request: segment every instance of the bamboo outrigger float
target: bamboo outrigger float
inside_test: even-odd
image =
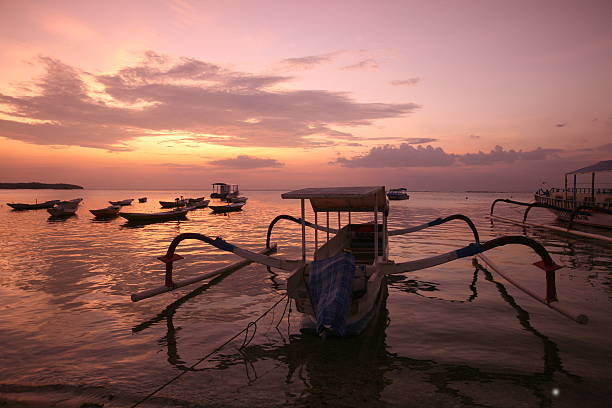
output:
[[[301,218],[280,214],[269,225],[265,248],[260,251],[251,251],[241,248],[218,237],[214,239],[201,234],[183,233],[174,238],[165,255],[159,258],[166,265],[165,284],[160,287],[132,295],[132,300],[137,301],[221,274],[228,274],[251,262],[290,272],[287,282],[287,295],[295,301],[298,311],[303,314],[302,331],[322,335],[355,335],[363,331],[375,317],[388,294],[386,276],[428,268],[461,258],[474,256],[494,248],[510,244],[524,245],[532,248],[541,259],[534,264],[544,270],[546,277],[546,295],[539,300],[563,314],[582,324],[587,323],[588,318],[557,307],[558,303],[555,285],[555,271],[561,267],[552,260],[546,249],[532,239],[522,236],[511,236],[496,238],[481,244],[476,227],[469,218],[459,214],[437,219],[418,226],[388,231],[387,224],[389,209],[384,186],[369,187],[309,188],[281,194],[283,199],[299,199],[301,204]],[[473,232],[474,242],[462,248],[443,254],[414,261],[396,263],[389,259],[388,236],[403,235],[445,223],[454,220],[465,221]],[[183,258],[174,252],[179,244],[185,239],[195,239],[239,256],[244,260],[224,268],[182,281],[173,281],[173,263]],[[275,224],[282,220],[287,220],[301,224],[302,246],[301,259],[288,260],[270,255],[277,247],[269,242]],[[313,260],[307,259],[306,227],[313,228],[315,233]],[[373,221],[358,223],[352,222],[351,215],[356,212],[373,214]],[[310,201],[315,219],[313,224],[305,220],[305,200]],[[338,213],[338,229],[329,227],[329,213]],[[325,213],[327,217],[326,227],[318,224],[318,213]],[[326,234],[325,242],[319,247],[319,231]],[[346,224],[342,226],[340,213],[347,213]],[[521,291],[527,290],[509,279]]]

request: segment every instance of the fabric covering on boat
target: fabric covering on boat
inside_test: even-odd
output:
[[[326,329],[330,330],[334,334],[344,336],[346,332],[346,316],[352,293],[352,284],[355,272],[355,259],[352,254],[343,252],[335,256],[320,260],[313,261],[310,265],[308,289],[311,302],[317,321],[317,334]]]

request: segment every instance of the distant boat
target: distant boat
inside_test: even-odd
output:
[[[246,203],[248,199],[247,197],[242,196],[238,196],[236,197],[230,197],[226,198],[226,201],[230,203]]]
[[[187,208],[176,208],[176,209],[169,211],[150,213],[119,212],[119,216],[124,218],[130,222],[138,223],[161,222],[171,220],[183,219],[186,217],[186,213],[190,210]]]
[[[88,210],[97,218],[109,218],[118,215],[119,211],[121,208],[121,206],[116,205],[112,205],[105,208],[101,209]]]
[[[44,209],[51,208],[55,205],[61,202],[61,200],[50,200],[52,201],[47,201],[45,202],[32,204],[18,203],[7,203],[7,205],[16,210],[25,210]]]
[[[112,205],[125,206],[131,205],[133,199],[124,199],[126,200],[114,201],[110,201],[108,202]]]
[[[173,201],[159,201],[160,204],[162,208],[172,208],[181,207],[185,206],[188,202],[188,200],[182,198],[177,198]]]
[[[143,203],[147,202],[147,197],[141,197],[143,198],[138,198],[139,203]]]
[[[46,209],[52,217],[70,216],[75,214],[78,208],[79,203],[83,200],[81,198],[71,200],[67,201],[63,201],[57,204],[54,207]]]
[[[245,203],[229,203],[231,204],[219,205],[209,205],[209,208],[214,211],[212,212],[219,213],[223,213],[237,211],[241,210]]]
[[[391,200],[405,200],[409,199],[409,195],[406,188],[398,188],[396,189],[390,189],[387,194],[388,199]]]
[[[191,200],[190,198],[190,200],[186,207],[190,210],[193,210],[207,207],[210,201],[211,200]]]
[[[210,196],[212,198],[226,199],[228,197],[235,197],[239,195],[239,190],[238,185],[232,185],[224,183],[212,183],[213,191]]]

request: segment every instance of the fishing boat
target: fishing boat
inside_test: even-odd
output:
[[[235,197],[229,197],[225,199],[226,202],[233,203],[246,203],[248,199],[247,197],[243,196],[237,196]]]
[[[215,213],[225,213],[229,212],[240,211],[242,208],[246,203],[242,202],[243,203],[232,203],[220,205],[209,205],[208,207]]]
[[[210,196],[212,198],[226,199],[229,195],[231,197],[239,195],[239,190],[238,185],[232,185],[224,183],[212,183],[213,191]]]
[[[55,205],[61,202],[61,200],[51,200],[46,202],[30,204],[22,203],[7,203],[7,205],[15,210],[20,210],[18,211],[25,210],[46,209],[51,208]]]
[[[390,189],[387,194],[388,199],[391,200],[407,200],[409,199],[409,195],[406,188],[397,188],[395,189]]]
[[[137,223],[144,223],[161,222],[171,220],[175,220],[182,219],[186,218],[186,215],[189,210],[188,208],[176,208],[176,209],[168,211],[149,213],[123,212],[119,212],[119,216],[123,217],[130,222]]]
[[[128,206],[132,204],[133,199],[124,199],[126,200],[114,201],[110,201],[108,202],[112,205],[124,206]]]
[[[66,201],[62,201],[51,208],[46,209],[51,216],[52,217],[61,217],[70,216],[76,214],[79,204],[82,200],[82,198],[75,199]]]
[[[180,198],[175,198],[175,200],[173,201],[159,201],[160,204],[162,208],[173,208],[182,207],[186,205],[187,205],[188,201],[181,196]]]
[[[469,218],[459,214],[433,220],[424,224],[391,231],[387,230],[389,209],[384,186],[368,187],[308,188],[281,194],[282,199],[298,199],[301,205],[301,218],[280,214],[269,223],[265,247],[259,251],[246,250],[219,237],[213,238],[197,233],[184,233],[176,236],[170,244],[165,255],[158,258],[165,263],[165,285],[133,294],[132,301],[138,301],[221,275],[226,276],[252,262],[289,272],[287,283],[287,296],[294,302],[302,316],[301,331],[322,336],[346,336],[361,334],[378,315],[377,311],[388,295],[386,276],[416,271],[443,264],[457,259],[479,255],[488,250],[510,244],[524,245],[534,250],[540,259],[535,265],[546,272],[546,296],[542,297],[512,282],[517,287],[563,315],[583,324],[588,321],[587,317],[570,312],[558,302],[555,286],[555,271],[560,268],[540,244],[525,236],[505,236],[481,243],[475,226]],[[474,243],[444,254],[407,262],[395,262],[389,259],[389,236],[407,234],[455,220],[466,221],[474,236]],[[181,242],[189,239],[200,240],[216,248],[233,253],[243,260],[217,270],[179,281],[173,280],[173,263],[184,258],[174,252]],[[301,224],[301,259],[285,259],[271,255],[278,247],[269,241],[274,227],[281,219]],[[312,258],[307,257],[306,227],[314,229],[314,245]],[[314,224],[305,220],[305,201],[310,202],[314,215]],[[329,228],[329,215],[338,213],[338,229]],[[327,215],[327,226],[318,225],[318,214]],[[327,235],[319,248],[319,231]],[[345,225],[341,226],[341,214],[345,214]],[[354,223],[352,217],[361,220]]]
[[[535,193],[535,201],[539,206],[544,207],[556,215],[558,219],[568,222],[572,221],[576,223],[595,227],[612,228],[612,188],[606,188],[598,187],[596,180],[596,174],[612,171],[612,160],[607,160],[566,173],[564,179],[564,188],[552,188],[546,189],[542,188]],[[577,175],[591,174],[589,185],[580,187],[577,183]],[[573,185],[568,188],[568,176],[573,176]]]
[[[186,206],[189,210],[193,210],[197,209],[206,208],[211,200],[203,199],[194,200],[190,199],[190,200]]]
[[[139,203],[146,203],[147,201],[147,197],[140,197],[142,198],[138,198]]]
[[[118,215],[119,212],[121,208],[121,206],[116,205],[112,205],[102,209],[96,209],[88,210],[97,218],[110,218]]]

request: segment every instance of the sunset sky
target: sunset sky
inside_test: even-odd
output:
[[[75,183],[90,188],[160,189],[209,189],[212,182],[238,183],[244,189],[287,189],[303,187],[377,184],[419,190],[534,190],[544,181],[559,185],[565,172],[612,157],[612,2],[608,1],[237,1],[56,1],[24,2],[0,0],[0,182],[30,181]]]

